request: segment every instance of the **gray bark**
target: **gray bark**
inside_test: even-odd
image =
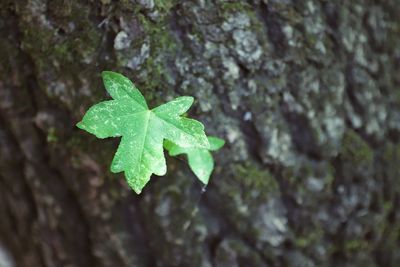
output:
[[[400,3],[396,0],[379,1],[365,0],[343,1],[305,0],[192,1],[172,0],[71,1],[59,0],[0,0],[0,241],[11,254],[17,266],[289,266],[398,266],[400,259],[400,88]],[[136,195],[127,185],[122,175],[111,174],[109,167],[119,139],[100,140],[74,127],[90,106],[108,98],[99,75],[104,69],[123,73],[134,81],[153,107],[180,95],[193,95],[197,99],[190,115],[206,124],[207,134],[223,137],[227,142],[226,146],[214,155],[216,167],[206,192],[201,195],[201,187],[183,160],[168,158],[168,174],[164,177],[153,177],[141,195]]]

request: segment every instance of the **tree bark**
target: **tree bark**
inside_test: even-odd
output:
[[[17,266],[272,266],[398,266],[400,258],[400,37],[399,1],[250,0],[246,1],[214,0],[123,0],[119,1],[1,0],[0,8],[0,241],[11,254]],[[165,177],[153,176],[141,195],[136,195],[127,185],[122,174],[111,174],[109,166],[119,143],[118,139],[99,140],[74,126],[90,106],[108,98],[100,77],[102,70],[119,71],[132,79],[153,107],[180,95],[192,95],[197,99],[190,115],[204,123],[208,134],[223,137],[227,142],[224,148],[214,154],[216,168],[205,193],[201,193],[201,185],[191,172],[184,158],[176,159],[167,157],[168,173]]]

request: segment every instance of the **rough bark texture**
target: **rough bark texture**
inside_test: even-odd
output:
[[[400,256],[400,6],[399,0],[375,1],[369,0],[335,1],[313,0],[194,1],[172,0],[71,1],[63,0],[0,0],[0,241],[13,256],[17,266],[227,266],[399,266]],[[215,157],[217,166],[206,193],[200,194],[200,186],[184,161],[169,158],[167,177],[153,177],[141,195],[135,195],[128,187],[122,175],[111,174],[108,168],[119,140],[99,140],[74,126],[91,105],[107,98],[100,77],[101,70],[112,70],[124,73],[133,80],[153,107],[179,95],[194,95],[197,101],[190,114],[204,123],[209,134],[225,137],[227,144]]]

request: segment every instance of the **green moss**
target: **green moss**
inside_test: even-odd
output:
[[[335,171],[334,167],[330,164],[329,164],[326,169],[326,174],[325,176],[327,188],[331,189],[329,190],[334,190],[333,185],[335,178]]]
[[[135,13],[141,10],[141,6],[137,4],[134,4],[132,0],[121,0],[119,1],[118,2],[118,8],[124,11],[127,11]]]
[[[248,11],[253,9],[251,5],[247,3],[238,1],[234,2],[228,2],[222,3],[221,8],[224,12],[230,13],[235,12],[239,12]]]
[[[29,14],[24,14],[22,10],[20,16],[27,19],[21,19],[22,37],[22,49],[32,57],[38,76],[44,78],[38,80],[39,86],[48,97],[58,100],[60,105],[66,105],[70,108],[69,104],[73,102],[70,98],[72,94],[69,88],[59,92],[57,96],[49,88],[49,80],[54,79],[62,69],[64,80],[68,80],[68,77],[77,77],[82,70],[82,62],[91,63],[94,59],[98,45],[101,36],[97,27],[89,17],[90,11],[85,4],[77,2],[69,2],[65,6],[61,5],[58,9],[54,5],[50,5],[47,13],[52,19],[53,24],[51,28],[45,23],[32,23]],[[70,24],[72,20],[76,29],[85,29],[69,33],[65,33],[66,36],[60,35],[57,31]],[[39,75],[46,72],[46,75]],[[63,95],[62,100],[59,95]]]
[[[373,152],[367,143],[355,132],[351,130],[347,130],[344,135],[342,142],[342,147],[340,155],[342,160],[348,163],[358,165],[371,165],[373,160]]]
[[[392,184],[391,189],[392,194],[397,191],[400,191],[400,187],[399,183],[394,182],[400,177],[400,170],[399,166],[400,158],[400,144],[395,144],[391,142],[388,142],[383,150],[383,152],[380,157],[381,165],[385,167],[381,169],[379,174],[382,178],[386,180]],[[387,199],[391,194],[386,194]]]
[[[215,183],[221,183],[218,187],[221,195],[224,195],[231,200],[223,204],[232,211],[229,215],[232,221],[241,220],[244,216],[248,216],[251,209],[263,203],[264,204],[271,197],[270,194],[276,196],[279,192],[278,185],[275,179],[268,170],[259,166],[252,162],[247,162],[245,163],[237,163],[230,168],[228,172],[229,180],[225,180],[217,181],[215,178]],[[256,236],[259,234],[257,229],[246,229],[250,231],[252,236]],[[238,225],[238,228],[247,227],[246,225]]]
[[[349,253],[353,253],[357,251],[366,251],[369,249],[369,245],[367,241],[363,240],[353,239],[349,239],[351,240],[346,240],[344,244],[344,250]]]
[[[393,163],[398,163],[400,159],[400,144],[391,144],[386,147],[386,148],[383,155],[383,159],[386,163],[395,162]]]
[[[179,3],[179,1],[177,0],[154,0],[156,8],[162,11],[163,12],[169,12],[175,5]]]
[[[278,190],[278,185],[275,179],[269,171],[265,169],[262,169],[254,164],[249,162],[245,162],[247,163],[239,164],[234,166],[234,181],[239,183],[250,192],[250,191],[255,190],[259,190],[264,193],[275,192]]]
[[[65,59],[68,61],[72,60],[72,56],[70,52],[70,48],[68,44],[69,43],[62,43],[60,44],[56,44],[53,51],[56,55],[57,58]]]
[[[168,18],[167,15],[164,15],[162,20],[157,22],[152,21],[142,14],[138,14],[138,19],[146,35],[149,36],[152,42],[152,48],[157,50],[161,50],[159,49],[170,51],[176,49],[176,42],[169,33],[170,32],[167,28],[168,23],[167,22]]]
[[[311,246],[321,240],[323,234],[323,230],[319,226],[317,227],[313,227],[311,232],[302,235],[298,237],[294,240],[295,245],[300,248],[306,248]]]
[[[242,13],[246,14],[249,19],[251,24],[251,28],[259,28],[261,29],[263,27],[262,24],[257,16],[253,7],[247,3],[241,2],[234,2],[230,3],[223,3],[221,7],[223,17],[227,18],[233,14],[238,13]]]
[[[386,225],[382,239],[383,240],[385,240],[384,245],[384,247],[390,249],[397,248],[398,246],[398,241],[400,238],[400,225],[399,223],[395,224],[388,224],[390,223],[386,224]]]
[[[47,142],[51,143],[55,143],[59,140],[58,139],[56,132],[56,129],[54,127],[50,127],[47,134]]]
[[[32,55],[38,54],[40,55],[48,50],[51,46],[52,42],[51,43],[53,33],[52,31],[37,27],[37,25],[33,25],[27,22],[24,26],[22,46],[24,50],[32,51]]]
[[[173,88],[167,82],[172,79],[168,75],[168,69],[165,65],[168,59],[174,60],[177,49],[177,42],[174,37],[170,35],[170,31],[167,27],[168,23],[168,16],[164,15],[162,20],[155,22],[150,20],[145,16],[141,14],[138,14],[138,18],[145,34],[150,40],[150,47],[151,45],[150,55],[146,60],[141,67],[141,71],[137,74],[140,79],[137,84],[148,100],[150,105],[158,105],[157,99],[165,98],[161,95],[166,92],[174,92]]]

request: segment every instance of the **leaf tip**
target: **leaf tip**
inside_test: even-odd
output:
[[[188,101],[190,101],[192,104],[194,101],[194,97],[192,96],[185,96],[186,99],[187,97]]]
[[[225,144],[225,140],[222,139],[217,137],[211,136],[209,136],[207,137],[210,145],[209,150],[214,151],[218,150],[224,146]]]
[[[206,184],[207,186],[211,175],[211,173],[213,169],[212,169],[207,173],[203,172],[196,170],[198,171],[194,171],[192,168],[192,170],[195,174],[198,179],[202,184],[206,186]]]
[[[194,101],[194,97],[190,96],[182,96],[177,98],[177,99],[183,100],[185,103],[187,107],[188,110],[192,105]]]
[[[142,190],[144,186],[145,185],[141,186],[140,186],[132,181],[129,181],[128,179],[128,184],[135,193],[139,195],[140,193],[141,195]]]
[[[84,123],[82,122],[84,121],[81,121],[77,123],[76,126],[78,128],[83,130],[87,130],[84,128],[86,128]]]
[[[133,188],[134,192],[139,195],[142,191],[141,189]]]

